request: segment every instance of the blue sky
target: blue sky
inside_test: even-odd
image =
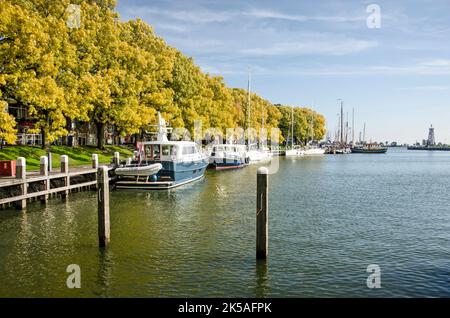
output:
[[[311,106],[326,116],[328,128],[333,135],[337,125],[338,98],[343,98],[345,110],[350,113],[355,108],[356,132],[362,130],[365,121],[367,128],[367,139],[382,141],[414,142],[425,138],[430,123],[436,128],[436,140],[450,144],[450,0],[368,1],[235,0],[177,0],[169,1],[119,0],[117,8],[123,21],[139,17],[153,26],[154,30],[170,44],[189,56],[206,72],[223,76],[229,86],[246,88],[248,69],[252,72],[252,90],[274,103],[306,106]],[[377,4],[381,10],[381,28],[367,28],[366,18],[371,14],[366,11],[368,4]]]

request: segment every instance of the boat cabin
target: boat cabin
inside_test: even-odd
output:
[[[169,141],[163,142],[154,141],[152,142],[146,142],[142,143],[141,147],[142,147],[141,151],[144,155],[142,159],[152,161],[168,161],[188,159],[195,159],[201,155],[199,151],[198,146],[195,142],[182,142],[178,141],[174,142]]]
[[[230,153],[234,152],[235,153],[245,153],[246,151],[246,147],[245,145],[231,144],[219,144],[221,145],[217,145],[213,146],[212,153],[220,153],[225,152]]]

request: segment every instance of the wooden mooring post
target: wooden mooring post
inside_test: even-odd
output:
[[[268,254],[268,169],[265,167],[260,167],[257,172],[257,185],[256,220],[256,259],[266,259]]]
[[[108,167],[102,166],[98,168],[97,174],[98,204],[98,227],[99,247],[105,247],[108,245],[110,238],[110,223],[109,200],[109,186]]]
[[[120,163],[120,153],[118,152],[114,152],[113,163],[113,164],[115,168],[119,167]]]
[[[69,166],[68,156],[66,155],[61,155],[60,158],[61,169],[61,173],[63,173],[67,176],[64,177],[64,183],[66,187],[69,187],[70,185]],[[66,190],[61,193],[62,200],[63,199],[67,199],[68,193],[69,195],[69,190]]]
[[[94,169],[98,169],[98,154],[92,154],[92,168]]]
[[[52,153],[50,152],[49,151],[47,156],[48,158],[48,172],[52,172]]]
[[[40,159],[40,175],[43,176],[48,176],[49,171],[48,162],[49,161],[47,156],[41,156]],[[44,180],[44,186],[46,191],[50,190],[50,179],[46,179],[48,180]],[[48,200],[48,194],[46,194],[40,197],[40,199],[42,204],[46,204]]]
[[[22,157],[18,157],[16,161],[16,179],[20,179],[25,180],[26,178],[26,159]],[[16,207],[17,209],[22,210],[26,209],[27,201],[26,199],[23,199],[16,202]],[[27,192],[27,183],[24,182],[21,186],[21,194],[26,196]]]

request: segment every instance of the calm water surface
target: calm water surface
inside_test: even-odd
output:
[[[270,176],[270,221],[269,258],[266,264],[255,262],[255,193],[257,165],[237,171],[208,172],[202,181],[168,192],[141,192],[120,190],[111,193],[111,244],[107,250],[98,250],[97,239],[96,193],[72,194],[66,203],[53,198],[45,208],[38,203],[29,204],[27,212],[12,210],[0,211],[0,296],[89,297],[135,296],[139,297],[184,296],[212,297],[217,296],[244,297],[381,297],[450,296],[450,152],[408,152],[402,149],[390,149],[387,155],[353,155],[295,159],[281,158],[279,173]],[[80,264],[82,289],[68,289],[66,267],[70,264]],[[368,289],[366,285],[368,264],[378,264],[381,268],[381,289]]]

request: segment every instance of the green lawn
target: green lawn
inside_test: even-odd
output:
[[[119,151],[121,159],[122,159],[132,156],[133,152],[132,148],[123,146],[105,146],[105,150],[101,151],[93,147],[77,147],[55,146],[51,146],[52,158],[52,168],[60,168],[60,155],[68,155],[69,159],[69,167],[88,165],[91,165],[92,154],[98,153],[99,163],[109,163],[115,151]],[[27,170],[39,170],[40,157],[46,155],[46,152],[42,149],[38,147],[24,146],[13,146],[11,147],[5,147],[0,150],[0,160],[15,160],[19,157],[23,157],[26,158],[27,166]]]

